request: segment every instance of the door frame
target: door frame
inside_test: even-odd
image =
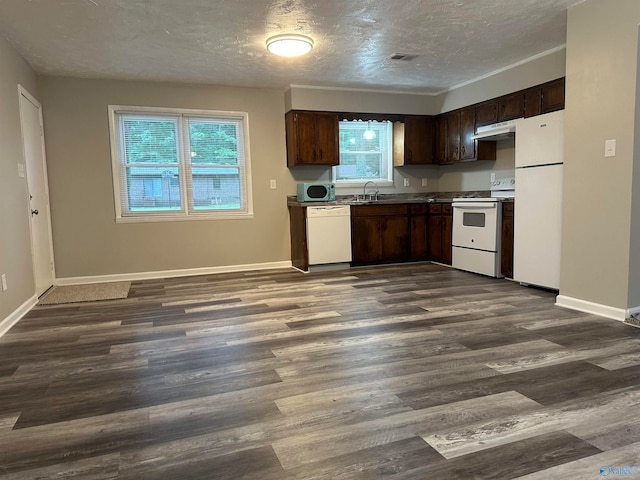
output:
[[[50,207],[50,199],[48,181],[47,161],[46,156],[42,109],[41,103],[27,90],[22,85],[18,84],[18,94],[22,147],[22,157],[25,167],[26,192],[27,210],[31,244],[30,249],[32,260],[33,280],[35,295],[38,297],[47,291],[47,289],[56,284],[55,256],[54,258],[52,227]],[[34,252],[34,234],[30,212],[29,183],[25,143],[25,139],[23,111],[21,107],[21,97],[23,97],[38,109],[40,129],[41,129],[40,144],[42,155],[42,165],[37,166],[43,170],[44,184],[44,192],[47,200],[46,205],[49,250],[51,261],[52,284],[41,292],[37,292],[36,277],[36,262]]]

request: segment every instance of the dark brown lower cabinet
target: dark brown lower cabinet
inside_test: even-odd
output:
[[[435,203],[429,205],[429,260],[445,264],[451,264],[452,248],[452,208],[451,204],[445,203]]]
[[[307,240],[306,231],[306,208],[301,206],[289,206],[290,229],[291,259],[292,265],[300,270],[307,271],[309,267]]]
[[[442,226],[442,263],[449,265],[452,265],[452,226],[453,228],[452,209],[451,204],[443,205]]]
[[[351,207],[352,235],[352,265],[358,265],[401,262],[407,261],[410,257],[410,219],[407,205],[363,205]]]
[[[513,278],[513,262],[514,240],[514,202],[502,202],[502,219],[501,242],[501,271],[502,275],[508,278]]]
[[[428,246],[429,234],[428,205],[424,204],[409,206],[410,218],[410,234],[411,238],[410,261],[421,261],[428,260],[429,256],[429,250]]]

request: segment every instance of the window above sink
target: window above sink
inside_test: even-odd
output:
[[[339,134],[340,164],[332,169],[332,179],[338,187],[362,187],[366,182],[373,181],[380,186],[393,185],[393,124],[389,121],[376,121],[344,120],[339,122]]]

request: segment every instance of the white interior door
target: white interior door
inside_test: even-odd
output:
[[[21,124],[29,201],[29,209],[27,213],[30,218],[32,253],[34,269],[35,292],[38,297],[54,284],[54,267],[49,202],[48,188],[41,105],[37,100],[21,87],[19,87],[19,93]]]

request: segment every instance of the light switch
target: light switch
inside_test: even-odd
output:
[[[271,179],[270,182],[270,189],[275,190],[276,188],[276,181],[275,179]]]
[[[18,175],[20,178],[24,178],[25,177],[25,173],[24,164],[18,163]]]
[[[610,139],[605,141],[605,157],[615,157],[616,155],[616,140],[614,139]]]
[[[492,172],[490,175],[490,180],[491,182],[495,182],[496,178],[495,172]]]
[[[410,180],[408,178],[404,178],[404,185],[405,187],[409,187],[410,185]]]

